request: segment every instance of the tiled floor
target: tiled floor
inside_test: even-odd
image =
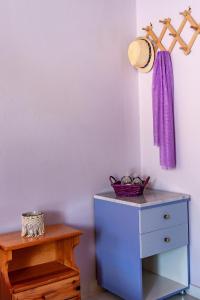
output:
[[[105,292],[103,293],[102,293],[92,298],[88,299],[89,300],[123,300],[120,298]],[[175,297],[170,298],[170,300],[195,300],[197,299],[188,295],[183,296],[179,295],[177,296],[173,296]],[[152,300],[154,300],[153,298]]]

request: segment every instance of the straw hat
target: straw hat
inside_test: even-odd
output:
[[[152,69],[155,57],[155,54],[153,45],[150,40],[145,37],[138,37],[129,45],[128,52],[129,62],[130,60],[131,65],[138,69],[139,71],[144,72],[148,72]]]

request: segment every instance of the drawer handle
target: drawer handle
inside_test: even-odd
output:
[[[163,215],[163,217],[165,220],[169,220],[171,217],[169,213],[167,213]]]
[[[164,240],[165,243],[170,243],[171,240],[170,237],[165,237]]]

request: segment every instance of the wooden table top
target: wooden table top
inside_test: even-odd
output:
[[[8,233],[0,234],[0,248],[6,251],[10,250],[14,250],[18,249],[25,248],[49,242],[59,240],[80,236],[82,233],[81,231],[65,225],[63,224],[55,224],[57,225],[53,225],[45,226],[45,234],[42,236],[35,238],[25,238],[21,236],[21,231],[12,232]]]

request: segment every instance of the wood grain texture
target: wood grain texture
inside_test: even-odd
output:
[[[46,227],[46,234],[38,238],[21,238],[21,231],[0,235],[0,300],[38,300],[44,299],[61,300],[66,299],[73,300],[80,300],[80,272],[75,262],[74,253],[74,248],[78,245],[82,232],[76,229],[60,224]]]
[[[24,248],[46,243],[57,240],[66,239],[72,237],[80,236],[82,233],[81,231],[62,224],[57,224],[55,225],[46,226],[45,229],[45,235],[37,238],[25,238],[21,237],[21,233],[20,231],[3,234],[0,235],[0,248],[4,250],[12,250]]]
[[[61,280],[72,277],[79,276],[79,272],[67,267],[66,266],[55,261],[56,262],[51,262],[23,269],[22,269],[15,271],[9,273],[10,282],[12,287],[13,292],[17,293],[25,290],[33,288],[38,286],[47,284],[53,282],[57,280]]]
[[[57,241],[53,241],[55,242],[46,243],[42,245],[39,245],[31,247],[14,250],[12,253],[12,260],[9,262],[8,267],[9,272],[13,271],[14,270],[20,269],[41,264],[46,263],[50,261],[54,261],[57,260],[57,251],[56,246]]]
[[[80,292],[79,289],[80,283],[78,278],[76,277],[71,277],[73,278],[66,279],[42,286],[30,289],[29,290],[14,294],[14,299],[17,300],[28,300],[43,299],[58,300],[71,299],[71,298],[79,296]]]

